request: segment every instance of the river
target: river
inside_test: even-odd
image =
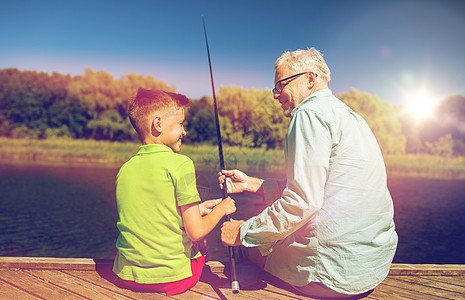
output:
[[[114,245],[118,234],[116,226],[117,214],[114,196],[114,180],[118,170],[114,168],[96,167],[73,167],[0,164],[0,256],[86,257],[104,259],[112,259],[115,253]],[[465,181],[401,177],[392,177],[387,181],[394,201],[396,230],[399,236],[399,243],[394,262],[398,263],[465,264]],[[259,206],[254,204],[252,195],[234,195],[238,209],[233,218],[242,219],[251,216],[260,210]],[[222,246],[219,240],[219,225],[207,238],[209,260],[227,260],[227,249]],[[215,187],[216,178],[213,172],[198,170],[199,181],[210,186],[208,198],[220,197],[220,191]],[[259,172],[250,175],[269,177],[274,174],[263,174]]]

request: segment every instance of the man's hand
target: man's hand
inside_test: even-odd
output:
[[[254,178],[249,176],[242,172],[238,170],[223,170],[218,173],[218,182],[221,189],[223,189],[224,183],[226,179],[227,191],[229,193],[238,193],[246,191],[255,192],[250,188],[250,184]]]
[[[224,246],[237,246],[241,245],[240,234],[240,225],[245,222],[242,220],[235,220],[231,219],[230,221],[226,222],[223,223],[221,229],[221,239]]]

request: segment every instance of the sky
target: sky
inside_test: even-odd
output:
[[[465,1],[431,0],[351,1],[255,0],[221,1],[163,1],[151,0],[112,1],[86,0],[72,1],[0,0],[0,69],[11,68],[61,74],[82,75],[86,68],[106,71],[116,79],[123,75],[134,73],[162,80],[190,98],[195,99],[212,94],[207,54],[201,16],[205,18],[215,86],[241,86],[246,89],[272,89],[274,80],[274,62],[285,51],[315,47],[322,52],[331,72],[330,87],[334,93],[347,92],[351,88],[374,95],[397,106],[406,104],[413,95],[421,93],[437,100],[456,94],[465,95]]]

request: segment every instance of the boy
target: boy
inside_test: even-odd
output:
[[[225,215],[235,212],[235,202],[231,198],[211,200],[201,203],[196,186],[194,165],[191,159],[179,153],[182,137],[186,135],[183,125],[185,116],[184,110],[189,104],[188,98],[183,95],[156,90],[147,90],[140,88],[129,106],[129,117],[132,125],[139,135],[142,142],[138,153],[120,168],[116,181],[116,195],[119,217],[117,225],[120,232],[116,245],[118,251],[115,260],[113,270],[122,280],[122,284],[129,288],[148,291],[165,292],[169,295],[182,293],[195,285],[199,280],[206,258],[193,246],[193,242],[198,241],[205,237]]]

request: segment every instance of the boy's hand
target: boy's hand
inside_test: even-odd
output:
[[[209,200],[202,202],[199,205],[200,212],[201,216],[203,216],[209,214],[215,206],[221,203],[222,199],[220,197],[219,199]]]
[[[228,197],[221,201],[221,203],[217,205],[222,207],[221,208],[224,210],[224,215],[226,215],[233,214],[236,210],[235,202],[232,198]]]

